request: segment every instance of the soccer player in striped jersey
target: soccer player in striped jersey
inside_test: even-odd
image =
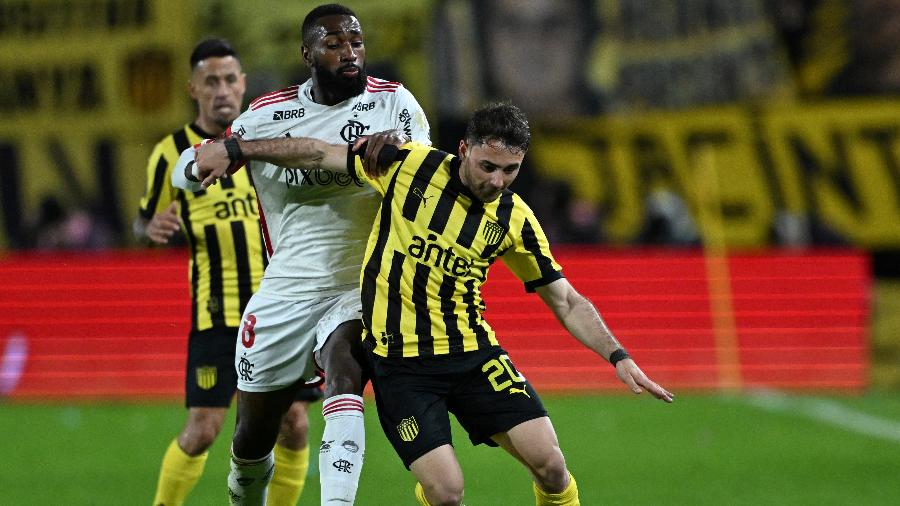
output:
[[[620,345],[592,304],[572,287],[553,258],[546,237],[529,207],[507,187],[515,180],[531,139],[527,120],[517,107],[507,104],[492,104],[474,112],[456,155],[411,143],[387,160],[395,160],[382,173],[365,169],[351,149],[338,145],[330,145],[310,138],[236,143],[244,158],[265,160],[282,165],[345,171],[372,186],[383,196],[368,242],[360,281],[366,346],[373,362],[373,381],[381,426],[402,460],[418,479],[415,494],[421,505],[459,505],[463,498],[463,476],[452,446],[448,412],[454,414],[474,444],[501,446],[530,470],[537,505],[579,505],[577,486],[567,468],[555,432],[535,390],[514,365],[483,316],[484,305],[479,291],[494,260],[501,259],[524,284],[525,290],[537,293],[574,338],[614,365],[617,376],[636,394],[646,390],[664,402],[672,402],[674,395],[648,378]],[[212,144],[198,154],[196,175],[210,182],[224,173],[229,163],[222,145]]]
[[[203,140],[221,134],[239,114],[245,88],[245,79],[237,53],[226,40],[209,38],[196,46],[190,58],[192,72],[188,90],[198,106],[196,120],[162,139],[155,147],[147,167],[147,188],[134,226],[138,235],[156,244],[167,244],[175,233],[183,228],[191,253],[189,266],[191,286],[192,314],[188,348],[186,383],[187,420],[180,434],[170,444],[162,461],[154,505],[181,505],[202,474],[210,447],[219,433],[236,388],[237,375],[234,368],[236,336],[242,313],[251,295],[257,288],[267,263],[259,222],[255,190],[248,176],[243,173],[216,187],[197,192],[187,192],[171,186],[170,173],[181,151]],[[308,466],[307,409],[309,402],[321,398],[319,389],[306,389],[299,392],[284,420],[277,455],[270,504],[293,505],[301,494]]]
[[[365,246],[379,199],[373,188],[346,175],[304,166],[289,168],[263,162],[251,162],[237,175],[250,173],[257,189],[270,262],[259,288],[245,310],[235,365],[238,371],[238,416],[232,447],[232,468],[228,487],[236,504],[260,504],[264,499],[279,417],[296,386],[315,373],[314,357],[325,373],[324,430],[319,456],[322,504],[353,504],[365,452],[363,405],[363,367],[354,357],[364,357],[358,277]],[[367,160],[373,160],[385,143],[400,145],[409,139],[428,144],[429,124],[412,94],[398,83],[367,76],[362,27],[350,8],[332,4],[314,8],[302,23],[302,56],[313,75],[308,82],[261,96],[230,127],[235,139],[272,139],[292,137],[314,137],[327,142],[347,144],[372,133]],[[183,170],[174,169],[175,185],[199,191],[201,186],[184,178]],[[181,159],[193,160],[193,150],[188,150]]]

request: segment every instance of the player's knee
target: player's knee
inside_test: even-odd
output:
[[[211,447],[219,433],[219,428],[211,425],[200,425],[188,428],[179,439],[179,443],[185,453],[191,456],[196,456],[206,451]]]
[[[282,438],[290,441],[289,447],[305,446],[309,425],[307,404],[300,402],[294,402],[283,417],[280,432]]]
[[[566,467],[565,460],[561,452],[557,450],[549,453],[537,462],[532,463],[532,469],[535,476],[541,489],[547,492],[556,493],[563,491],[567,485],[568,477],[568,471]]]
[[[330,370],[326,370],[325,393],[325,397],[331,397],[337,395],[349,394],[356,395],[362,395],[361,373],[359,370],[351,371],[345,368],[339,369],[333,368]]]
[[[461,479],[458,483],[448,482],[443,482],[426,485],[424,487],[427,499],[432,506],[458,506],[462,504],[464,490]]]
[[[236,424],[232,442],[232,450],[235,456],[244,459],[253,460],[265,457],[273,448],[277,437],[277,433],[271,435],[263,432],[245,422],[238,420]]]
[[[222,417],[215,413],[206,413],[202,411],[195,411],[189,417],[188,423],[179,438],[179,443],[182,449],[187,454],[191,456],[196,456],[206,451],[211,447],[221,430],[223,422]]]

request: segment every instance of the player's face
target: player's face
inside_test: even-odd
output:
[[[354,16],[338,15],[321,17],[315,29],[315,42],[309,47],[304,46],[303,51],[304,60],[311,69],[318,86],[330,93],[344,99],[361,94],[364,90],[366,84],[365,61],[365,49],[362,30],[359,21]]]
[[[469,145],[462,139],[459,146],[459,153],[461,161],[460,172],[460,178],[465,186],[480,200],[484,202],[490,202],[497,199],[503,190],[509,187],[516,178],[525,155],[525,151],[511,149],[501,142],[489,141],[481,144]]]
[[[198,104],[200,123],[214,124],[223,129],[228,127],[239,114],[246,86],[245,74],[241,70],[240,62],[232,56],[211,57],[199,62],[193,72],[189,85],[190,95]]]

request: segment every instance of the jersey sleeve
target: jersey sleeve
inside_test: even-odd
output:
[[[248,108],[238,118],[234,120],[229,128],[225,132],[224,137],[236,136],[244,140],[253,140],[259,138],[258,133],[258,126],[261,114]]]
[[[356,154],[352,156],[353,166],[351,171],[348,159],[348,172],[357,180],[367,183],[371,186],[380,194],[384,196],[391,180],[399,169],[405,159],[414,151],[429,151],[433,150],[429,146],[415,142],[410,142],[399,148],[395,153],[393,162],[383,174],[373,177],[369,177],[365,172],[363,168],[361,154],[364,150],[362,149]],[[379,158],[383,155],[383,151]]]
[[[203,190],[199,181],[192,181],[187,179],[185,175],[185,168],[194,163],[196,148],[192,146],[186,149],[182,152],[171,173],[171,183],[173,187],[180,188],[187,191],[196,192]]]
[[[395,105],[395,110],[400,128],[412,141],[427,146],[431,146],[430,133],[430,127],[425,114],[421,107],[413,95],[404,87],[400,86],[396,91],[397,101]]]
[[[170,137],[156,145],[148,161],[145,193],[140,200],[139,207],[139,215],[145,219],[151,219],[153,215],[167,208],[177,197],[177,190],[169,182],[174,160],[169,160],[167,155],[166,142],[172,142]]]
[[[554,260],[545,234],[530,208],[516,195],[516,207],[518,218],[511,220],[511,225],[518,229],[512,229],[513,244],[505,250],[501,257],[504,263],[524,284],[527,292],[534,292],[536,288],[546,285],[564,277],[561,266]]]

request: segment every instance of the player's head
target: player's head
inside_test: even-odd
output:
[[[527,118],[519,108],[509,103],[492,103],[480,108],[474,112],[468,123],[464,139],[459,143],[459,155],[461,160],[460,177],[464,185],[481,201],[488,202],[495,200],[515,180],[530,143],[530,130]]]
[[[190,58],[192,73],[189,83],[190,96],[198,103],[198,124],[203,128],[216,130],[207,132],[213,134],[221,133],[239,115],[246,87],[246,77],[242,71],[238,54],[227,40],[215,38],[202,40],[194,49]]]
[[[362,28],[354,12],[347,7],[337,4],[327,4],[315,8],[305,17],[301,30],[303,60],[311,70],[314,84],[335,98],[342,100],[361,94],[366,87],[365,55]]]

